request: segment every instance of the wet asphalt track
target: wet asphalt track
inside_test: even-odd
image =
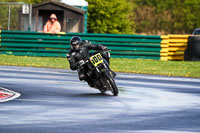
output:
[[[78,81],[76,72],[74,72],[67,70],[51,69],[35,68],[0,66],[0,86],[20,93],[22,95],[16,100],[0,103],[0,133],[200,133],[200,79],[169,77],[156,76],[133,74],[126,74],[118,73],[116,81],[120,90],[119,96],[115,97],[108,93],[104,95],[99,94],[98,90],[93,89],[88,87],[86,83],[82,83]]]

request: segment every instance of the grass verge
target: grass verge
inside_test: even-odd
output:
[[[161,61],[157,60],[139,59],[125,59],[111,58],[111,69],[112,69],[117,72],[136,73],[146,74],[163,75],[172,76],[191,77],[200,78],[200,62],[194,62],[174,61]],[[66,58],[43,57],[30,57],[22,56],[4,55],[0,55],[0,65],[20,66],[33,67],[41,67],[52,68],[65,69],[69,69],[69,64]]]

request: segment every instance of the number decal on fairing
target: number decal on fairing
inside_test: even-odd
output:
[[[100,64],[103,63],[103,59],[100,53],[99,53],[97,54],[96,54],[90,57],[90,61],[95,67]]]

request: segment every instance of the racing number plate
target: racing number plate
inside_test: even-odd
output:
[[[103,63],[103,59],[100,53],[99,53],[97,54],[96,54],[90,57],[90,61],[95,67],[102,63]]]

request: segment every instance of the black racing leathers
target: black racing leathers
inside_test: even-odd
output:
[[[86,71],[87,71],[85,67],[84,66],[80,67],[79,66],[79,62],[82,60],[84,60],[88,58],[90,54],[89,51],[92,50],[102,51],[103,50],[107,50],[107,47],[100,45],[96,45],[89,43],[85,42],[80,45],[79,50],[75,50],[71,49],[70,50],[67,55],[67,58],[70,64],[70,68],[73,70],[78,70],[79,79],[81,80],[85,80],[87,81],[86,75]],[[106,53],[101,56],[109,63],[109,57],[107,53]]]

